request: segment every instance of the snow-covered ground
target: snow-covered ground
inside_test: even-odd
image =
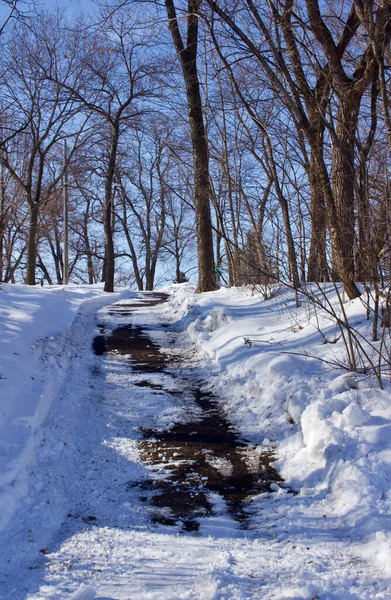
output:
[[[33,462],[36,450],[40,445],[44,429],[43,424],[53,401],[58,398],[69,368],[85,335],[89,336],[88,343],[94,326],[96,310],[113,301],[113,297],[103,295],[101,286],[34,288],[17,285],[2,285],[0,289],[0,488],[0,530],[4,527],[18,505],[18,498],[25,496],[25,467]]]
[[[148,467],[140,461],[138,450],[139,429],[179,420],[184,410],[168,395],[136,386],[137,376],[123,356],[94,356],[91,346],[99,321],[112,328],[127,318],[108,314],[107,305],[138,296],[128,291],[104,295],[100,287],[37,288],[9,285],[0,288],[0,594],[1,600],[83,598],[172,600],[177,599],[385,599],[391,598],[391,401],[389,384],[379,391],[373,378],[331,368],[329,362],[346,363],[342,338],[330,345],[339,335],[331,321],[304,301],[298,309],[292,294],[284,289],[267,301],[248,290],[225,290],[196,296],[189,284],[169,287],[170,301],[161,306],[144,308],[140,297],[140,308],[131,319],[149,326],[163,348],[168,342],[158,323],[169,322],[177,347],[189,356],[188,348],[196,349],[193,360],[219,396],[230,419],[245,438],[261,450],[273,448],[284,485],[250,500],[248,509],[253,525],[244,532],[226,515],[205,518],[197,535],[151,523],[150,512],[130,483],[143,478]],[[358,300],[345,305],[350,320],[365,336],[370,331],[364,305]]]

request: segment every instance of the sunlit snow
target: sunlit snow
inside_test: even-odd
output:
[[[36,287],[1,285],[0,294],[0,596],[2,600],[34,599],[113,600],[238,599],[343,600],[391,599],[391,402],[389,382],[380,391],[373,378],[330,366],[330,362],[345,364],[343,343],[323,344],[322,335],[333,341],[338,335],[334,324],[304,302],[298,309],[292,292],[282,289],[267,302],[248,289],[226,289],[196,296],[190,283],[166,288],[171,298],[164,304],[146,308],[136,294],[125,290],[105,295],[100,286]],[[94,355],[92,345],[101,319],[112,328],[127,320],[151,327],[151,336],[168,351],[182,352],[192,369],[197,369],[220,400],[226,415],[252,448],[248,461],[266,449],[275,452],[275,466],[285,483],[272,483],[270,491],[251,496],[246,505],[251,525],[245,530],[228,514],[222,497],[210,493],[214,514],[201,518],[199,531],[192,533],[151,521],[152,510],[131,484],[146,477],[151,467],[141,461],[137,443],[141,428],[166,428],[197,415],[197,406],[183,406],[174,396],[159,390],[163,383],[175,390],[175,378],[151,372],[153,388],[137,387],[137,376],[121,354]],[[366,336],[370,330],[363,304],[358,299],[345,305],[349,316]],[[139,301],[140,308],[128,317],[108,314],[109,304]],[[212,456],[208,459],[221,473],[230,474],[230,462]],[[169,326],[171,345],[163,322]],[[153,478],[164,477],[155,469]]]

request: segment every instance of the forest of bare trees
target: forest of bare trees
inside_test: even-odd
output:
[[[228,285],[286,282],[298,290],[306,281],[341,281],[349,299],[359,296],[359,282],[382,288],[390,280],[390,181],[391,134],[390,77],[391,0],[167,0],[163,3],[135,0],[100,3],[93,15],[43,8],[36,3],[2,0],[0,39],[0,282],[62,283],[64,279],[64,180],[67,188],[69,254],[67,266],[71,283],[104,283],[107,292],[122,284],[151,291],[158,284],[198,277],[198,292],[216,289],[221,276]]]

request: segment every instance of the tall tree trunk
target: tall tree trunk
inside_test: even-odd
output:
[[[194,62],[187,66],[187,94],[189,110],[189,118],[191,133],[193,152],[194,176],[194,189],[196,213],[197,244],[198,252],[198,285],[195,291],[199,293],[218,289],[215,278],[214,269],[213,242],[211,220],[209,182],[209,163],[208,148],[203,119],[201,98],[197,72]]]
[[[213,241],[211,222],[209,176],[209,161],[208,146],[204,123],[199,80],[196,61],[197,57],[198,27],[200,0],[189,0],[187,14],[187,47],[184,46],[177,19],[176,12],[173,0],[165,0],[169,27],[182,68],[186,89],[188,112],[192,144],[194,172],[194,187],[198,258],[198,284],[196,289],[197,293],[218,290],[214,272]]]
[[[105,267],[104,292],[114,292],[115,260],[112,222],[113,210],[113,185],[116,163],[119,134],[119,126],[117,122],[112,125],[112,137],[110,149],[109,161],[107,169],[105,187],[104,220],[105,254]]]
[[[355,135],[360,103],[360,97],[350,94],[340,99],[340,104],[337,115],[337,123],[332,155],[332,171],[333,191],[337,217],[339,226],[332,234],[333,269],[342,281],[349,298],[354,298],[360,295],[355,282],[355,264],[354,257],[355,235],[355,208],[354,190],[355,180],[354,165]]]
[[[319,174],[318,164],[323,161],[322,145],[319,148],[311,150],[311,155],[308,170],[310,193],[311,233],[311,240],[308,261],[307,281],[328,281],[329,278],[326,251],[326,209],[322,183]],[[323,143],[323,132],[320,138]]]
[[[115,264],[114,249],[113,236],[111,222],[111,200],[109,204],[105,206],[104,215],[104,226],[105,248],[105,259],[104,288],[105,292],[114,292],[114,280]]]
[[[354,245],[355,239],[354,190],[354,154],[357,123],[361,100],[368,87],[378,78],[380,65],[391,36],[391,1],[385,0],[377,3],[369,2],[353,2],[346,24],[350,26],[346,30],[345,41],[351,39],[350,35],[361,25],[367,30],[367,43],[360,46],[360,53],[353,73],[346,72],[346,63],[341,49],[346,50],[348,44],[341,42],[336,46],[332,33],[322,15],[322,11],[325,7],[316,0],[305,0],[311,30],[322,48],[328,64],[330,79],[336,92],[339,102],[337,114],[337,124],[333,138],[332,168],[333,193],[335,205],[327,217],[332,221],[330,230],[333,248],[333,268],[343,283],[346,292],[351,300],[360,294],[355,282]]]

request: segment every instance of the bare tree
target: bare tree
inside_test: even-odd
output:
[[[0,167],[1,194],[0,211],[0,282],[4,282],[15,281],[15,272],[22,267],[25,255],[26,247],[28,213],[21,189],[3,167]]]
[[[14,20],[19,19],[26,15],[26,11],[22,9],[27,9],[26,3],[22,0],[1,0],[0,4],[0,8],[4,11],[2,18],[0,21],[0,36],[1,36],[9,24]]]
[[[112,12],[105,9],[103,13],[104,19],[103,24],[89,29],[87,34],[85,29],[77,31],[69,41],[68,71],[73,76],[66,78],[63,72],[47,70],[46,75],[50,81],[55,81],[68,95],[75,102],[86,111],[94,114],[97,121],[103,124],[107,146],[107,153],[105,171],[104,205],[103,220],[105,236],[105,258],[104,289],[108,292],[114,291],[115,258],[112,217],[113,213],[114,183],[121,134],[129,127],[137,127],[138,120],[143,111],[143,100],[153,95],[151,79],[154,72],[153,59],[149,51],[149,43],[144,32],[138,29],[136,17],[130,17],[129,12]]]
[[[148,134],[138,132],[130,142],[123,160],[123,164],[118,164],[117,179],[121,210],[118,214],[127,243],[136,282],[139,289],[150,291],[154,288],[156,270],[163,244],[166,224],[166,199],[168,191],[165,183],[166,173],[169,167],[169,159],[167,155],[166,134],[162,128],[153,123]]]
[[[65,128],[75,114],[75,105],[72,99],[64,97],[61,86],[46,81],[44,75],[37,68],[36,61],[39,55],[40,60],[51,60],[52,56],[42,50],[40,39],[42,35],[48,37],[54,34],[55,26],[54,20],[37,20],[35,29],[18,24],[12,32],[12,42],[8,46],[8,53],[4,60],[8,75],[2,83],[3,101],[8,103],[12,118],[3,124],[3,138],[1,142],[0,162],[23,191],[29,208],[29,232],[27,246],[27,260],[26,283],[34,286],[36,282],[36,266],[39,211],[61,179],[62,172],[58,171],[52,182],[45,181],[45,167],[48,157],[64,134]]]
[[[246,0],[241,7],[228,8],[220,2],[207,0],[209,7],[240,44],[225,65],[233,71],[232,64],[246,50],[246,57],[256,61],[290,114],[297,131],[297,141],[306,156],[306,143],[310,147],[311,155],[307,163],[311,193],[311,206],[313,233],[310,255],[310,274],[323,278],[325,269],[325,225],[326,219],[332,239],[334,271],[343,282],[349,297],[356,297],[359,293],[355,284],[354,243],[355,239],[354,182],[355,138],[361,99],[367,89],[377,77],[379,59],[375,55],[383,52],[390,37],[390,3],[385,1],[365,4],[357,1],[345,3],[341,11],[330,2],[324,15],[317,0],[269,2],[261,8],[251,0]],[[324,135],[326,128],[333,141],[331,178],[324,154]],[[238,84],[237,91],[253,110],[253,103],[244,89]],[[336,91],[337,102],[331,102],[331,92]],[[261,45],[253,36],[260,35]]]
[[[358,296],[359,292],[354,282],[355,275],[354,256],[353,252],[355,235],[354,224],[355,141],[361,101],[364,93],[378,76],[379,68],[378,58],[375,53],[373,40],[378,49],[385,49],[391,35],[391,4],[387,1],[364,3],[355,1],[351,3],[351,10],[348,18],[356,29],[359,25],[372,34],[363,48],[364,35],[360,38],[361,43],[357,53],[347,62],[346,56],[341,56],[333,38],[331,27],[327,25],[317,0],[307,0],[306,3],[310,26],[315,37],[322,49],[329,66],[329,76],[338,97],[338,104],[335,129],[333,133],[332,175],[335,204],[335,214],[333,218],[338,226],[332,229],[334,260],[337,271],[340,275],[350,299]]]

